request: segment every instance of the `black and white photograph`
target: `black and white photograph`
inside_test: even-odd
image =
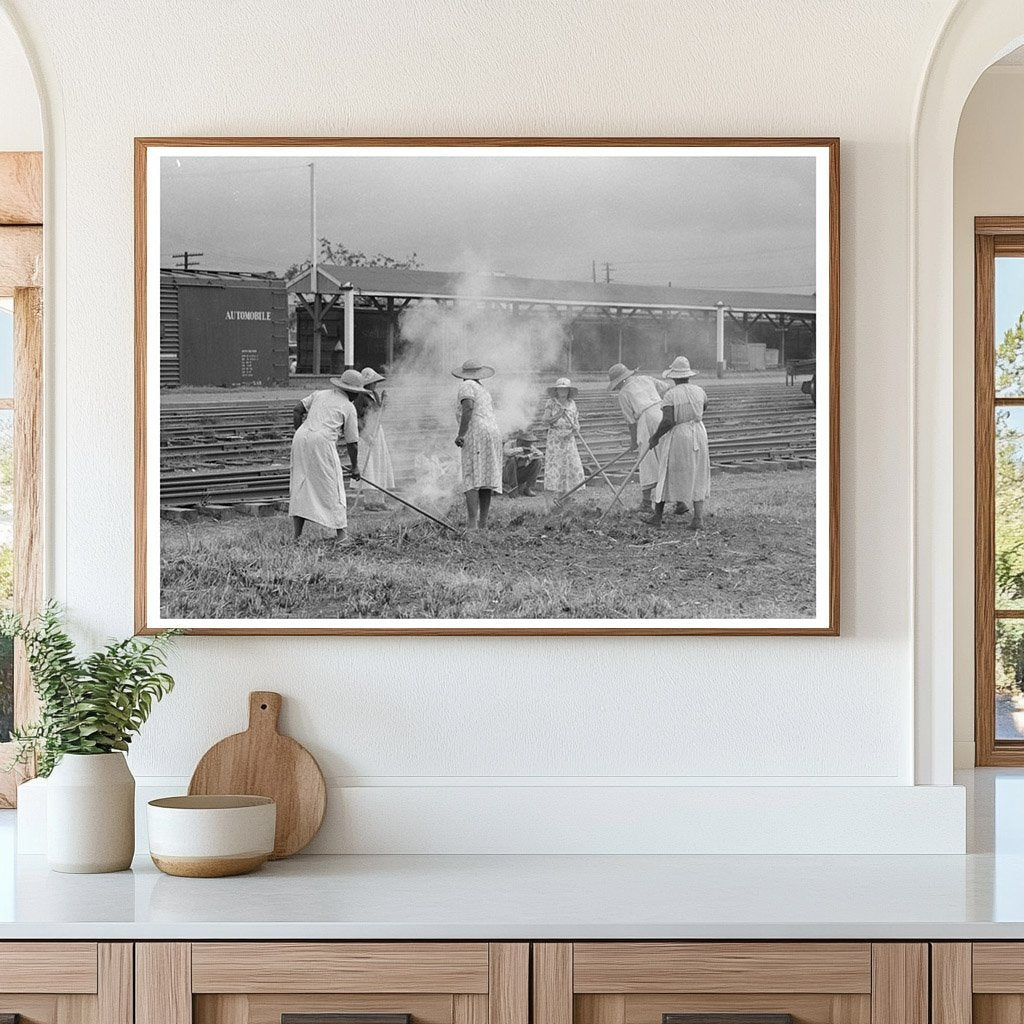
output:
[[[179,627],[199,632],[644,633],[836,633],[838,626],[837,142],[833,140],[336,140],[137,140],[138,403],[137,603],[142,631]]]

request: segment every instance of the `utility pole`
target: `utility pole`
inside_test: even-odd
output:
[[[609,284],[612,283],[611,273],[612,271],[612,265],[606,261],[603,266],[605,277],[605,283]]]
[[[592,279],[593,283],[597,283],[596,260],[592,260]]]
[[[199,257],[201,257],[205,254],[201,252],[191,252],[187,251],[177,254],[172,254],[172,258],[176,260],[182,260],[183,262],[181,269],[187,271],[195,268],[190,268],[190,260],[195,260]]]

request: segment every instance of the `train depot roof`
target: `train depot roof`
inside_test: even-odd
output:
[[[329,295],[344,292],[350,287],[358,294],[373,298],[455,300],[540,305],[662,310],[714,310],[720,303],[734,313],[787,314],[810,318],[817,312],[815,295],[784,294],[750,291],[698,289],[616,283],[539,279],[505,275],[473,275],[422,270],[326,265],[318,265],[317,288],[311,287],[311,270],[306,270],[287,283],[291,293]]]

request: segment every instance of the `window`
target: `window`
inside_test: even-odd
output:
[[[42,239],[42,158],[40,153],[0,153],[0,606],[13,608],[27,618],[40,608],[42,589],[41,513],[42,505]],[[7,766],[15,751],[9,741],[11,727],[35,719],[36,707],[22,649],[0,639],[0,766]],[[0,807],[15,803],[16,783],[25,773],[0,772]]]
[[[0,298],[0,606],[15,608],[22,616],[30,616],[40,607],[42,583],[41,530],[41,430],[42,292],[36,288],[16,288],[12,301]],[[8,642],[0,639],[0,758],[5,768],[15,752],[9,743],[11,727],[35,717],[35,705],[23,653]],[[13,805],[18,774],[0,773],[0,806]]]
[[[978,218],[976,222],[976,653],[976,760],[979,765],[1024,765],[1024,218]]]

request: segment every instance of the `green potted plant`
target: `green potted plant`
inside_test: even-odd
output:
[[[47,778],[47,859],[52,870],[80,873],[124,870],[129,867],[134,853],[134,779],[123,756],[133,737],[150,715],[154,703],[172,690],[174,681],[163,669],[172,631],[149,638],[134,637],[112,643],[84,657],[78,657],[55,604],[50,603],[38,617],[26,623],[11,611],[0,613],[0,634],[22,642],[40,706],[39,720],[11,733],[18,750],[14,765],[35,758],[37,774]]]

